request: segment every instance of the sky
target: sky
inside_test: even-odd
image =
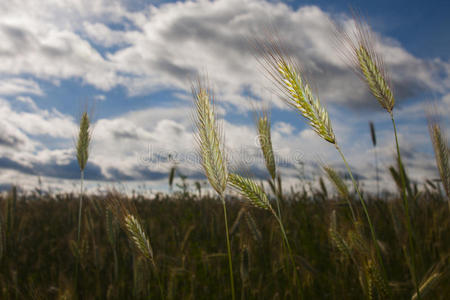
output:
[[[438,177],[426,124],[426,111],[434,102],[439,111],[444,127],[449,128],[450,92],[450,3],[446,1],[365,1],[361,0],[335,1],[284,1],[250,0],[181,1],[112,0],[9,0],[0,2],[0,187],[6,188],[15,183],[27,191],[38,187],[39,180],[45,190],[69,192],[78,190],[79,170],[74,151],[77,123],[83,109],[88,106],[94,122],[93,140],[85,175],[88,190],[94,192],[114,188],[127,192],[134,190],[144,193],[167,190],[167,174],[173,165],[191,181],[204,180],[195,150],[192,119],[193,105],[190,83],[198,76],[207,74],[216,99],[217,110],[223,121],[230,170],[251,174],[261,180],[268,178],[258,146],[254,120],[254,104],[268,106],[271,112],[273,145],[286,188],[323,176],[318,167],[325,163],[343,171],[344,167],[333,146],[321,140],[308,126],[300,115],[288,108],[273,91],[273,85],[265,76],[248,41],[249,37],[264,38],[264,27],[273,26],[296,60],[300,62],[321,100],[328,110],[337,139],[364,188],[373,192],[376,177],[374,155],[377,151],[383,189],[393,189],[387,169],[394,161],[393,131],[389,117],[342,58],[333,34],[332,22],[352,29],[350,7],[360,12],[370,25],[376,38],[376,47],[382,54],[393,83],[396,99],[395,116],[398,122],[399,140],[409,175],[418,182]],[[368,121],[373,121],[377,131],[377,148],[372,147]]]

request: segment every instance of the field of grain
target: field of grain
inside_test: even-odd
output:
[[[161,196],[151,201],[137,197],[133,199],[112,195],[100,197],[91,196],[86,198],[80,250],[76,247],[78,198],[71,194],[51,196],[38,195],[23,197],[11,192],[8,197],[1,199],[2,215],[1,272],[0,283],[2,299],[73,299],[77,295],[82,299],[162,299],[155,271],[158,273],[165,299],[229,299],[231,291],[228,282],[227,254],[222,208],[219,199],[189,195]],[[248,206],[245,202],[235,198],[226,199],[229,214],[230,236],[236,295],[239,299],[297,299],[301,289],[304,299],[363,299],[369,291],[375,300],[379,295],[377,274],[366,276],[370,271],[373,248],[370,243],[368,226],[361,224],[360,233],[353,229],[350,215],[343,199],[330,197],[331,191],[319,190],[309,196],[300,192],[288,196],[281,201],[282,216],[291,245],[301,288],[293,279],[294,270],[288,257],[283,250],[283,240],[276,221],[269,212]],[[416,263],[421,284],[431,281],[423,290],[423,299],[445,299],[450,292],[448,273],[450,246],[450,217],[447,201],[431,188],[429,192],[411,195],[411,216],[414,221]],[[376,227],[388,280],[385,287],[394,298],[409,299],[414,293],[414,285],[410,278],[409,268],[404,258],[407,247],[407,231],[405,227],[401,199],[393,195],[388,199],[368,199],[368,209]],[[156,268],[140,254],[105,205],[109,197],[132,203],[153,250]],[[79,254],[81,263],[77,281],[75,275],[75,265]],[[352,196],[352,203],[357,206],[357,200]]]

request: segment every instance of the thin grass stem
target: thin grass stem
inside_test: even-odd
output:
[[[292,266],[294,269],[294,282],[297,282],[299,291],[300,299],[302,299],[303,292],[300,280],[300,275],[298,274],[298,270],[293,256],[289,241],[283,224],[280,218],[276,215],[275,211],[271,208],[272,213],[279,224],[286,247],[287,248],[290,259]]]
[[[82,216],[82,212],[83,194],[84,174],[84,170],[81,170],[80,173],[80,189],[79,204],[78,219],[77,238],[77,244],[79,247],[80,240],[81,226]]]
[[[379,261],[382,271],[385,280],[387,280],[387,277],[384,265],[381,254],[381,251],[379,246],[377,240],[374,227],[371,220],[365,201],[362,196],[358,187],[355,180],[350,167],[342,151],[337,143],[336,142],[335,146],[345,164],[346,168],[351,179],[356,192],[357,192],[359,198],[370,229],[371,235],[376,251],[377,257]]]
[[[230,281],[232,297],[232,300],[235,300],[235,295],[234,280],[232,264],[231,253],[231,247],[229,237],[229,231],[227,218],[227,214],[226,205],[224,197],[220,195],[223,206],[224,217],[225,221],[226,235],[227,244],[228,258]]]
[[[413,237],[413,232],[411,219],[410,214],[409,202],[408,198],[406,194],[406,182],[405,175],[403,171],[404,167],[401,156],[400,148],[399,147],[397,129],[393,113],[391,110],[390,114],[393,126],[394,133],[396,146],[397,156],[399,168],[400,176],[402,184],[401,189],[401,194],[406,217],[406,223],[408,234],[408,238],[410,251],[411,261],[411,271],[416,291],[417,299],[420,300],[421,298],[419,284],[417,275],[416,264],[416,256]]]

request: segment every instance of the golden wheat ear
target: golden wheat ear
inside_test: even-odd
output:
[[[223,133],[221,124],[218,122],[214,107],[214,99],[211,90],[204,86],[199,79],[197,85],[192,87],[192,92],[195,103],[195,124],[197,129],[197,133],[195,137],[198,146],[197,150],[201,160],[201,164],[204,170],[206,176],[211,185],[219,195],[223,195],[228,181],[228,173],[225,154]]]
[[[321,103],[318,97],[314,96],[310,87],[305,77],[296,63],[286,55],[281,46],[279,41],[273,39],[269,39],[265,41],[258,40],[254,42],[258,56],[257,58],[259,62],[267,72],[270,78],[279,91],[282,99],[290,106],[308,120],[308,122],[315,132],[322,138],[330,143],[335,144],[336,140],[326,108]]]

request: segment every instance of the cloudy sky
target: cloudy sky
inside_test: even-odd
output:
[[[386,188],[392,187],[386,169],[393,163],[394,149],[390,119],[342,59],[333,38],[332,21],[351,28],[349,5],[361,12],[371,25],[393,81],[397,103],[395,114],[398,120],[400,142],[410,176],[417,180],[436,177],[437,173],[426,127],[425,111],[432,101],[439,107],[445,127],[449,128],[450,94],[450,20],[446,14],[450,9],[449,1],[339,1],[279,1],[255,0],[178,1],[124,0],[9,0],[0,2],[0,187],[18,184],[27,189],[36,187],[40,176],[45,189],[75,191],[79,171],[73,150],[78,118],[86,103],[93,108],[94,138],[86,174],[89,189],[117,187],[126,191],[133,189],[167,190],[167,172],[174,162],[168,159],[169,153],[177,161],[180,171],[193,180],[203,180],[195,155],[193,139],[191,82],[199,74],[207,73],[215,94],[219,112],[223,120],[231,168],[246,168],[258,178],[267,178],[257,146],[251,103],[261,102],[270,106],[273,122],[273,141],[282,174],[289,186],[297,184],[302,173],[308,180],[321,175],[315,166],[325,162],[339,169],[343,166],[333,147],[319,139],[305,124],[301,116],[287,108],[273,92],[273,86],[265,77],[247,41],[249,37],[263,37],[268,24],[274,27],[307,72],[322,101],[328,108],[335,133],[352,166],[368,189],[374,187],[375,169],[368,122],[373,121],[376,127],[381,171]]]

